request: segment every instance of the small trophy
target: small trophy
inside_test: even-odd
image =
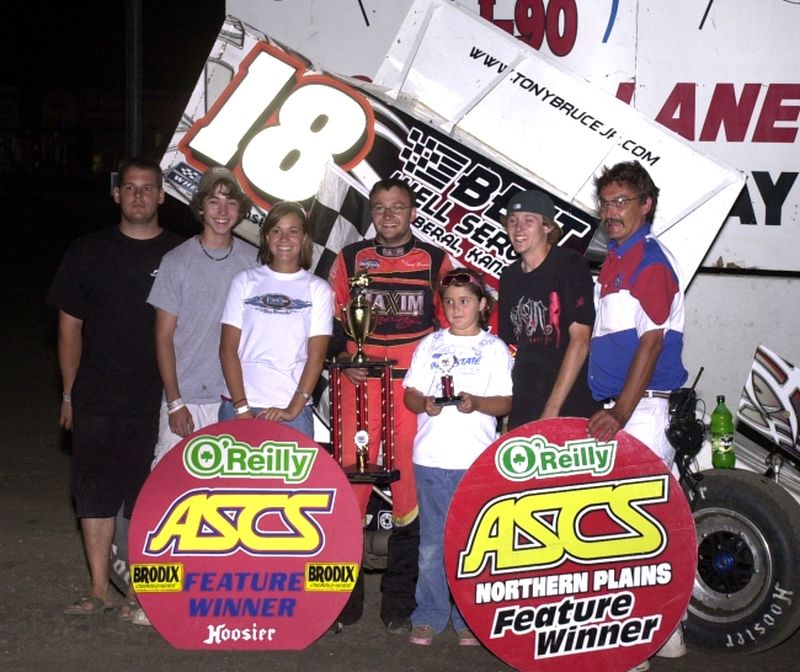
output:
[[[460,403],[461,397],[453,394],[453,378],[451,372],[457,361],[453,354],[447,353],[440,356],[436,363],[437,368],[442,372],[441,382],[442,388],[442,396],[434,398],[435,405],[452,405]]]
[[[377,325],[376,316],[371,304],[366,296],[366,291],[371,281],[366,272],[361,272],[349,280],[349,284],[355,291],[355,297],[342,308],[341,321],[345,332],[356,344],[356,351],[351,358],[351,362],[363,364],[367,362],[368,358],[363,349],[365,341],[374,331]]]
[[[362,474],[366,473],[368,464],[368,455],[369,435],[366,430],[361,429],[356,432],[354,438],[354,442],[356,446],[356,466],[359,473]]]

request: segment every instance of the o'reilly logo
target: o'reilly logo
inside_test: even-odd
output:
[[[616,441],[602,443],[590,438],[568,441],[563,446],[549,443],[545,437],[538,435],[530,437],[513,437],[501,444],[495,455],[495,465],[501,475],[509,481],[523,481],[535,478],[544,478],[575,474],[586,474],[596,477],[609,474],[614,466],[617,446]]]

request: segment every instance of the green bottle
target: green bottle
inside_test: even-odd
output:
[[[726,406],[724,395],[718,395],[717,400],[717,405],[712,413],[710,427],[712,450],[712,464],[714,468],[723,469],[734,468],[736,462],[733,439],[734,429],[732,414]]]

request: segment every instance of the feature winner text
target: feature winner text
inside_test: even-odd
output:
[[[631,617],[636,597],[630,592],[624,592],[581,598],[567,597],[559,602],[534,606],[511,606],[498,609],[495,613],[490,638],[498,638],[508,634],[523,635],[535,630],[536,634],[534,658],[541,659],[584,653],[623,646],[632,646],[651,642],[661,623],[661,614],[652,614],[640,617]]]
[[[189,617],[254,617],[293,617],[296,605],[296,598],[287,596],[275,596],[274,593],[297,592],[303,591],[303,574],[299,572],[288,573],[282,572],[265,573],[243,572],[204,573],[188,572],[186,576],[184,591],[191,592],[209,593],[209,597],[189,597]],[[221,596],[220,593],[234,593],[233,597]]]
[[[283,617],[290,618],[294,616],[297,598],[284,594],[303,591],[303,574],[299,572],[243,572],[187,572],[184,587],[185,592],[201,593],[197,597],[190,596],[188,608],[190,618],[202,618]],[[208,634],[203,643],[209,645],[222,644],[232,641],[272,641],[277,632],[277,628],[265,628],[254,622],[246,627],[229,627],[227,623],[207,626]]]

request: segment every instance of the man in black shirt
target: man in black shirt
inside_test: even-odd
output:
[[[499,336],[516,351],[513,379],[513,400],[508,424],[509,430],[535,419],[565,416],[590,417],[600,406],[592,400],[587,381],[586,363],[594,318],[593,283],[588,264],[576,252],[557,246],[561,231],[555,220],[555,205],[544,192],[529,190],[518,193],[508,203],[505,224],[511,244],[520,257],[505,269],[500,279],[499,298]]]
[[[115,516],[122,506],[125,517],[130,517],[138,493],[148,474],[157,435],[161,386],[154,350],[154,309],[145,302],[163,255],[184,239],[159,227],[158,206],[165,200],[160,166],[152,160],[135,158],[122,162],[113,196],[121,211],[120,224],[75,240],[62,261],[46,301],[58,309],[58,355],[63,387],[59,424],[72,432],[71,486],[91,577],[90,595],[67,607],[64,614],[87,615],[109,610],[109,558],[115,530]]]

